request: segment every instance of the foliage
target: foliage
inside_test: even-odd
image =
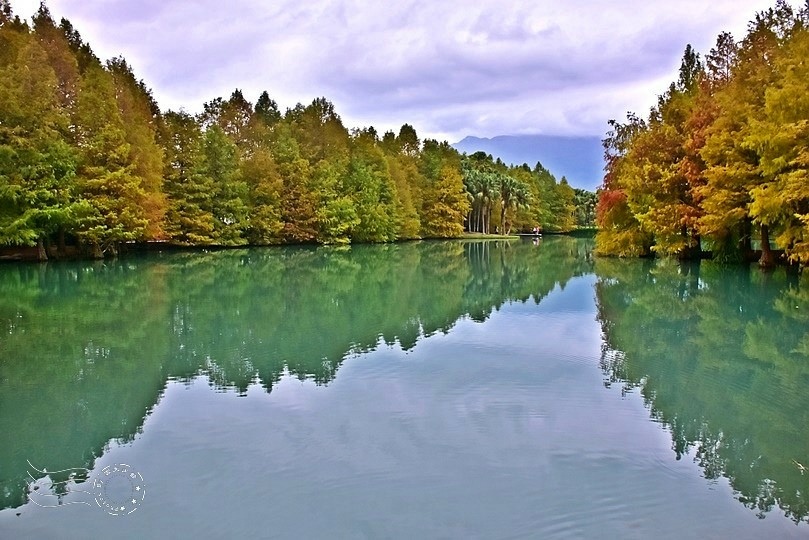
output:
[[[780,0],[773,7],[757,14],[750,24],[747,36],[737,44],[729,33],[722,33],[706,58],[706,67],[690,46],[686,48],[677,83],[671,85],[645,120],[631,114],[626,125],[611,120],[612,130],[604,142],[607,156],[607,172],[598,205],[599,232],[598,244],[601,254],[634,255],[650,252],[686,258],[697,256],[706,245],[718,260],[739,260],[752,254],[752,240],[760,241],[762,266],[770,266],[775,260],[771,246],[783,251],[792,261],[809,264],[809,145],[806,58],[809,53],[809,34],[805,9],[797,13],[785,2]]]
[[[241,245],[245,244],[390,242],[402,239],[459,237],[466,230],[507,232],[532,229],[569,230],[575,226],[574,191],[543,168],[509,167],[486,156],[466,159],[445,142],[422,140],[410,123],[379,138],[373,126],[348,132],[332,103],[323,97],[282,111],[265,90],[253,105],[241,90],[207,101],[197,117],[180,110],[161,112],[149,89],[122,56],[102,63],[68,20],[62,20],[57,26],[43,1],[30,26],[14,17],[8,2],[0,5],[0,244],[40,245],[40,257],[64,255],[68,242],[97,257],[116,254],[124,243],[160,240],[186,245]]]
[[[576,227],[587,225],[577,223],[578,203],[582,204],[582,215],[586,214],[587,192],[580,189],[581,198],[577,200],[576,191],[569,186],[565,177],[558,182],[554,176],[538,162],[533,170],[526,164],[519,166],[509,166],[480,151],[464,158],[462,168],[467,195],[471,205],[466,221],[467,231],[487,234],[497,232],[508,234],[514,229],[523,232],[538,230],[561,232],[568,232]],[[591,213],[595,203],[590,203]]]

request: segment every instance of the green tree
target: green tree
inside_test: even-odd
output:
[[[87,201],[93,209],[92,215],[83,222],[78,232],[79,238],[89,246],[93,256],[100,257],[105,253],[116,254],[118,243],[145,239],[149,222],[144,208],[147,194],[131,160],[131,145],[126,142],[126,133],[116,99],[113,76],[101,67],[90,67],[82,77],[76,112],[76,140],[79,156],[79,165],[77,182],[81,198]]]
[[[643,230],[654,239],[653,252],[687,258],[700,250],[700,241],[695,225],[700,212],[694,199],[694,187],[689,182],[703,183],[698,169],[690,166],[696,161],[688,158],[694,154],[688,132],[690,119],[704,71],[698,56],[689,45],[684,53],[678,82],[670,86],[666,93],[659,97],[657,106],[653,108],[643,129],[634,133],[631,143],[621,159],[620,181],[625,191],[627,205]]]
[[[679,90],[686,93],[695,90],[703,72],[704,68],[700,60],[700,56],[689,43],[685,49],[679,72],[678,87]]]
[[[470,207],[460,170],[460,158],[456,151],[446,143],[439,143],[434,140],[426,140],[422,153],[422,166],[426,183],[423,196],[421,219],[422,229],[422,236],[430,238],[449,238],[462,236],[464,228],[464,221]]]
[[[647,254],[651,248],[652,240],[651,236],[641,228],[640,224],[630,208],[624,178],[625,170],[629,165],[627,155],[631,149],[635,138],[647,130],[646,122],[630,112],[626,123],[610,120],[611,129],[602,143],[605,149],[605,177],[597,208],[597,219],[599,230],[596,239],[596,249],[599,254],[619,256],[638,256]]]
[[[396,240],[399,229],[396,186],[391,177],[388,163],[383,152],[379,147],[375,131],[371,129],[358,131],[352,139],[349,169],[346,186],[351,194],[359,220],[352,233],[352,239],[359,242],[384,242]]]
[[[500,221],[500,231],[504,234],[510,234],[512,225],[512,222],[507,222],[506,218],[508,213],[522,206],[528,206],[530,198],[529,191],[527,185],[516,176],[508,174],[501,177],[500,184],[500,202],[501,206]]]
[[[400,129],[397,137],[396,138],[396,142],[401,152],[407,155],[414,156],[418,155],[420,150],[420,141],[416,131],[410,124],[403,124]]]
[[[246,145],[240,161],[240,173],[249,191],[249,213],[246,237],[250,244],[260,245],[280,243],[283,227],[281,203],[283,188],[283,181],[272,150],[271,126],[275,124],[268,124],[267,118],[256,112],[246,134]]]
[[[554,228],[564,232],[572,231],[575,227],[575,205],[574,200],[575,194],[574,190],[568,183],[566,178],[563,176],[559,183],[554,185],[554,189],[555,193],[552,199],[552,209]]]
[[[299,146],[290,129],[288,123],[285,121],[278,126],[273,151],[283,183],[282,198],[282,217],[283,223],[282,236],[285,241],[298,243],[315,241],[318,236],[318,218],[317,214],[319,201],[316,195],[310,188],[310,169],[309,162],[301,156]]]
[[[705,144],[700,153],[707,166],[705,173],[707,182],[700,192],[705,213],[699,224],[703,234],[710,237],[717,245],[729,245],[733,238],[740,238],[740,249],[744,252],[749,251],[752,225],[758,225],[762,249],[761,266],[771,266],[774,261],[770,246],[770,228],[780,225],[768,212],[750,213],[753,190],[764,189],[774,178],[761,169],[761,154],[755,143],[755,126],[764,111],[766,89],[774,85],[778,77],[773,62],[784,42],[788,40],[795,23],[794,14],[788,4],[778,1],[775,7],[757,15],[739,49],[731,81],[715,95],[720,110],[713,125],[708,129]]]
[[[88,67],[101,65],[100,61],[93,51],[89,44],[83,40],[80,34],[66,18],[61,18],[59,26],[77,62],[79,73],[83,73]]]
[[[157,139],[158,122],[160,121],[159,110],[149,90],[142,81],[138,81],[126,61],[120,57],[107,62],[107,67],[113,77],[117,102],[124,128],[126,141],[129,146],[129,160],[133,166],[133,174],[139,178],[144,194],[142,204],[144,213],[148,223],[145,233],[146,239],[156,239],[163,238],[162,226],[167,204],[162,189],[163,151]]]
[[[595,226],[596,222],[596,207],[599,194],[578,188],[574,188],[574,203],[576,208],[575,215],[576,226],[582,228],[590,228]]]
[[[61,107],[73,116],[76,112],[77,101],[81,82],[81,73],[75,52],[63,29],[56,26],[51,14],[44,2],[42,2],[37,12],[32,18],[34,33],[47,55],[47,62],[52,68],[57,79],[57,93]],[[96,67],[101,65],[97,62]]]
[[[414,194],[421,182],[417,180],[419,174],[416,164],[408,157],[404,157],[400,154],[392,155],[386,152],[386,158],[392,181],[395,185],[396,203],[396,213],[398,217],[398,228],[395,235],[397,239],[415,239],[420,237],[419,233],[421,228],[419,215],[416,208],[418,203]]]
[[[470,231],[489,234],[495,226],[501,231],[505,229],[505,220],[507,211],[522,205],[528,205],[529,194],[525,185],[520,181],[510,176],[507,168],[500,160],[496,164],[492,157],[484,152],[476,152],[464,160],[462,164],[462,172],[469,205],[469,212],[466,218],[467,226]],[[496,225],[492,224],[493,213],[498,219]],[[494,214],[495,207],[499,208],[499,212]]]
[[[722,32],[718,37],[715,45],[706,57],[706,70],[708,78],[715,88],[722,88],[730,82],[737,57],[738,51],[738,46],[733,37],[729,32]]]
[[[4,24],[0,29],[0,40],[10,45],[17,51],[17,56],[10,64],[0,66],[0,210],[0,243],[6,244],[39,245],[39,259],[47,259],[45,244],[52,233],[74,227],[88,208],[77,200],[74,183],[77,164],[75,155],[64,141],[62,135],[68,128],[69,120],[59,103],[57,78],[47,61],[45,51],[26,31],[20,33],[12,25]]]
[[[324,243],[335,244],[345,244],[350,242],[356,229],[362,223],[353,198],[350,192],[352,182],[360,182],[364,179],[349,178],[348,173],[344,171],[342,164],[333,164],[323,160],[318,163],[316,171],[317,178],[315,186],[311,188],[313,198],[318,198],[320,207],[316,213],[318,228],[318,240]]]
[[[785,249],[792,260],[804,263],[809,262],[809,97],[806,90],[809,79],[809,69],[805,61],[809,54],[809,29],[802,27],[795,31],[774,62],[777,82],[768,88],[765,95],[764,109],[760,117],[752,122],[747,142],[760,156],[760,169],[765,180],[751,189],[750,215],[755,221],[773,228],[777,231],[776,244]]]
[[[267,91],[263,91],[260,95],[257,101],[254,109],[254,113],[266,126],[271,128],[281,120],[282,116],[275,101],[270,98]]]
[[[212,203],[211,209],[214,221],[213,237],[217,243],[224,245],[240,245],[246,243],[243,233],[248,226],[247,220],[249,212],[247,204],[248,188],[241,176],[239,168],[236,145],[217,124],[206,129],[203,138],[202,158],[199,173],[203,178],[203,183],[212,187],[211,199]]]
[[[351,229],[357,219],[352,200],[345,195],[344,184],[348,174],[349,154],[349,135],[332,103],[324,98],[317,98],[307,106],[298,105],[287,111],[284,120],[295,143],[294,147],[287,147],[284,152],[290,152],[307,165],[305,171],[297,166],[290,169],[291,180],[296,177],[302,178],[287,185],[291,204],[284,204],[290,210],[287,221],[290,225],[291,240],[297,242],[315,241],[319,239],[326,242],[346,242],[350,240]]]
[[[203,111],[198,118],[204,131],[214,126],[218,126],[230,140],[234,142],[241,150],[247,143],[248,131],[254,112],[253,104],[246,100],[241,90],[236,89],[227,101],[219,97],[203,105]]]
[[[213,191],[212,179],[200,173],[203,156],[203,137],[201,129],[195,118],[187,113],[169,111],[163,116],[164,122],[161,132],[162,146],[164,150],[164,175],[163,190],[169,200],[163,229],[171,240],[184,244],[210,244],[214,242]]]

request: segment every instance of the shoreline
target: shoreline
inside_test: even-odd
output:
[[[450,238],[425,238],[401,239],[393,242],[377,243],[322,244],[317,242],[303,243],[253,244],[230,245],[212,244],[191,245],[164,241],[154,241],[136,242],[120,244],[116,255],[107,256],[102,258],[96,258],[73,245],[67,247],[64,253],[59,253],[55,250],[49,251],[47,259],[41,260],[38,246],[0,246],[0,264],[27,263],[40,263],[87,260],[113,260],[134,253],[167,252],[198,252],[261,248],[300,246],[322,247],[327,246],[337,246],[341,247],[361,245],[391,245],[411,242],[426,241],[471,241],[504,240],[513,241],[521,239],[519,235],[465,234],[463,236]]]

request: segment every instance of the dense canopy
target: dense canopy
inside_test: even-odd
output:
[[[604,142],[608,167],[598,205],[599,236],[597,245],[600,253],[623,256],[655,253],[689,258],[707,250],[718,260],[742,260],[760,244],[762,266],[773,265],[777,249],[793,262],[809,264],[809,90],[809,3],[797,13],[788,3],[778,0],[774,7],[757,14],[749,25],[747,35],[738,43],[729,33],[722,33],[704,60],[689,45],[686,49],[677,82],[671,85],[645,119],[630,113],[624,123],[614,121]]]
[[[373,127],[349,130],[343,124],[332,103],[323,97],[281,112],[265,90],[253,104],[237,88],[228,99],[216,98],[204,104],[203,112],[195,117],[181,110],[162,112],[149,90],[122,57],[102,63],[67,19],[56,24],[44,2],[29,25],[13,15],[8,0],[0,0],[0,245],[38,246],[39,259],[79,252],[98,257],[115,254],[126,243],[158,240],[187,245],[258,245],[292,243],[388,242],[402,239],[459,237],[466,230],[486,233],[537,228],[567,230],[576,226],[574,190],[563,179],[559,183],[542,165],[509,167],[487,155],[463,156],[445,142],[420,139],[411,124],[380,136]]]

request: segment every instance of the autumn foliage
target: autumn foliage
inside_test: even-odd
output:
[[[569,230],[587,219],[587,198],[537,164],[535,168],[508,166],[488,155],[462,156],[446,142],[421,140],[410,124],[380,136],[373,127],[348,130],[331,102],[322,97],[282,112],[265,91],[253,105],[237,88],[228,99],[214,98],[196,116],[183,111],[161,111],[148,89],[122,57],[102,63],[66,19],[57,25],[43,2],[30,25],[13,16],[8,0],[0,0],[0,245],[38,246],[40,259],[63,256],[71,249],[96,258],[116,254],[123,244],[160,240],[182,245],[224,246],[308,243],[390,242],[403,239],[459,237],[466,231],[489,233],[535,229]],[[582,212],[576,213],[576,197],[582,197]]]
[[[809,6],[797,12],[781,0],[772,8],[756,15],[744,39],[738,43],[727,33],[722,33],[704,61],[690,46],[686,47],[677,82],[671,85],[644,119],[630,113],[625,123],[610,121],[611,129],[604,141],[607,168],[598,206],[599,231],[597,242],[599,253],[613,255],[638,255],[654,253],[687,258],[709,253],[720,260],[743,260],[759,245],[762,266],[774,264],[775,250],[782,250],[791,261],[809,264],[809,66]]]

